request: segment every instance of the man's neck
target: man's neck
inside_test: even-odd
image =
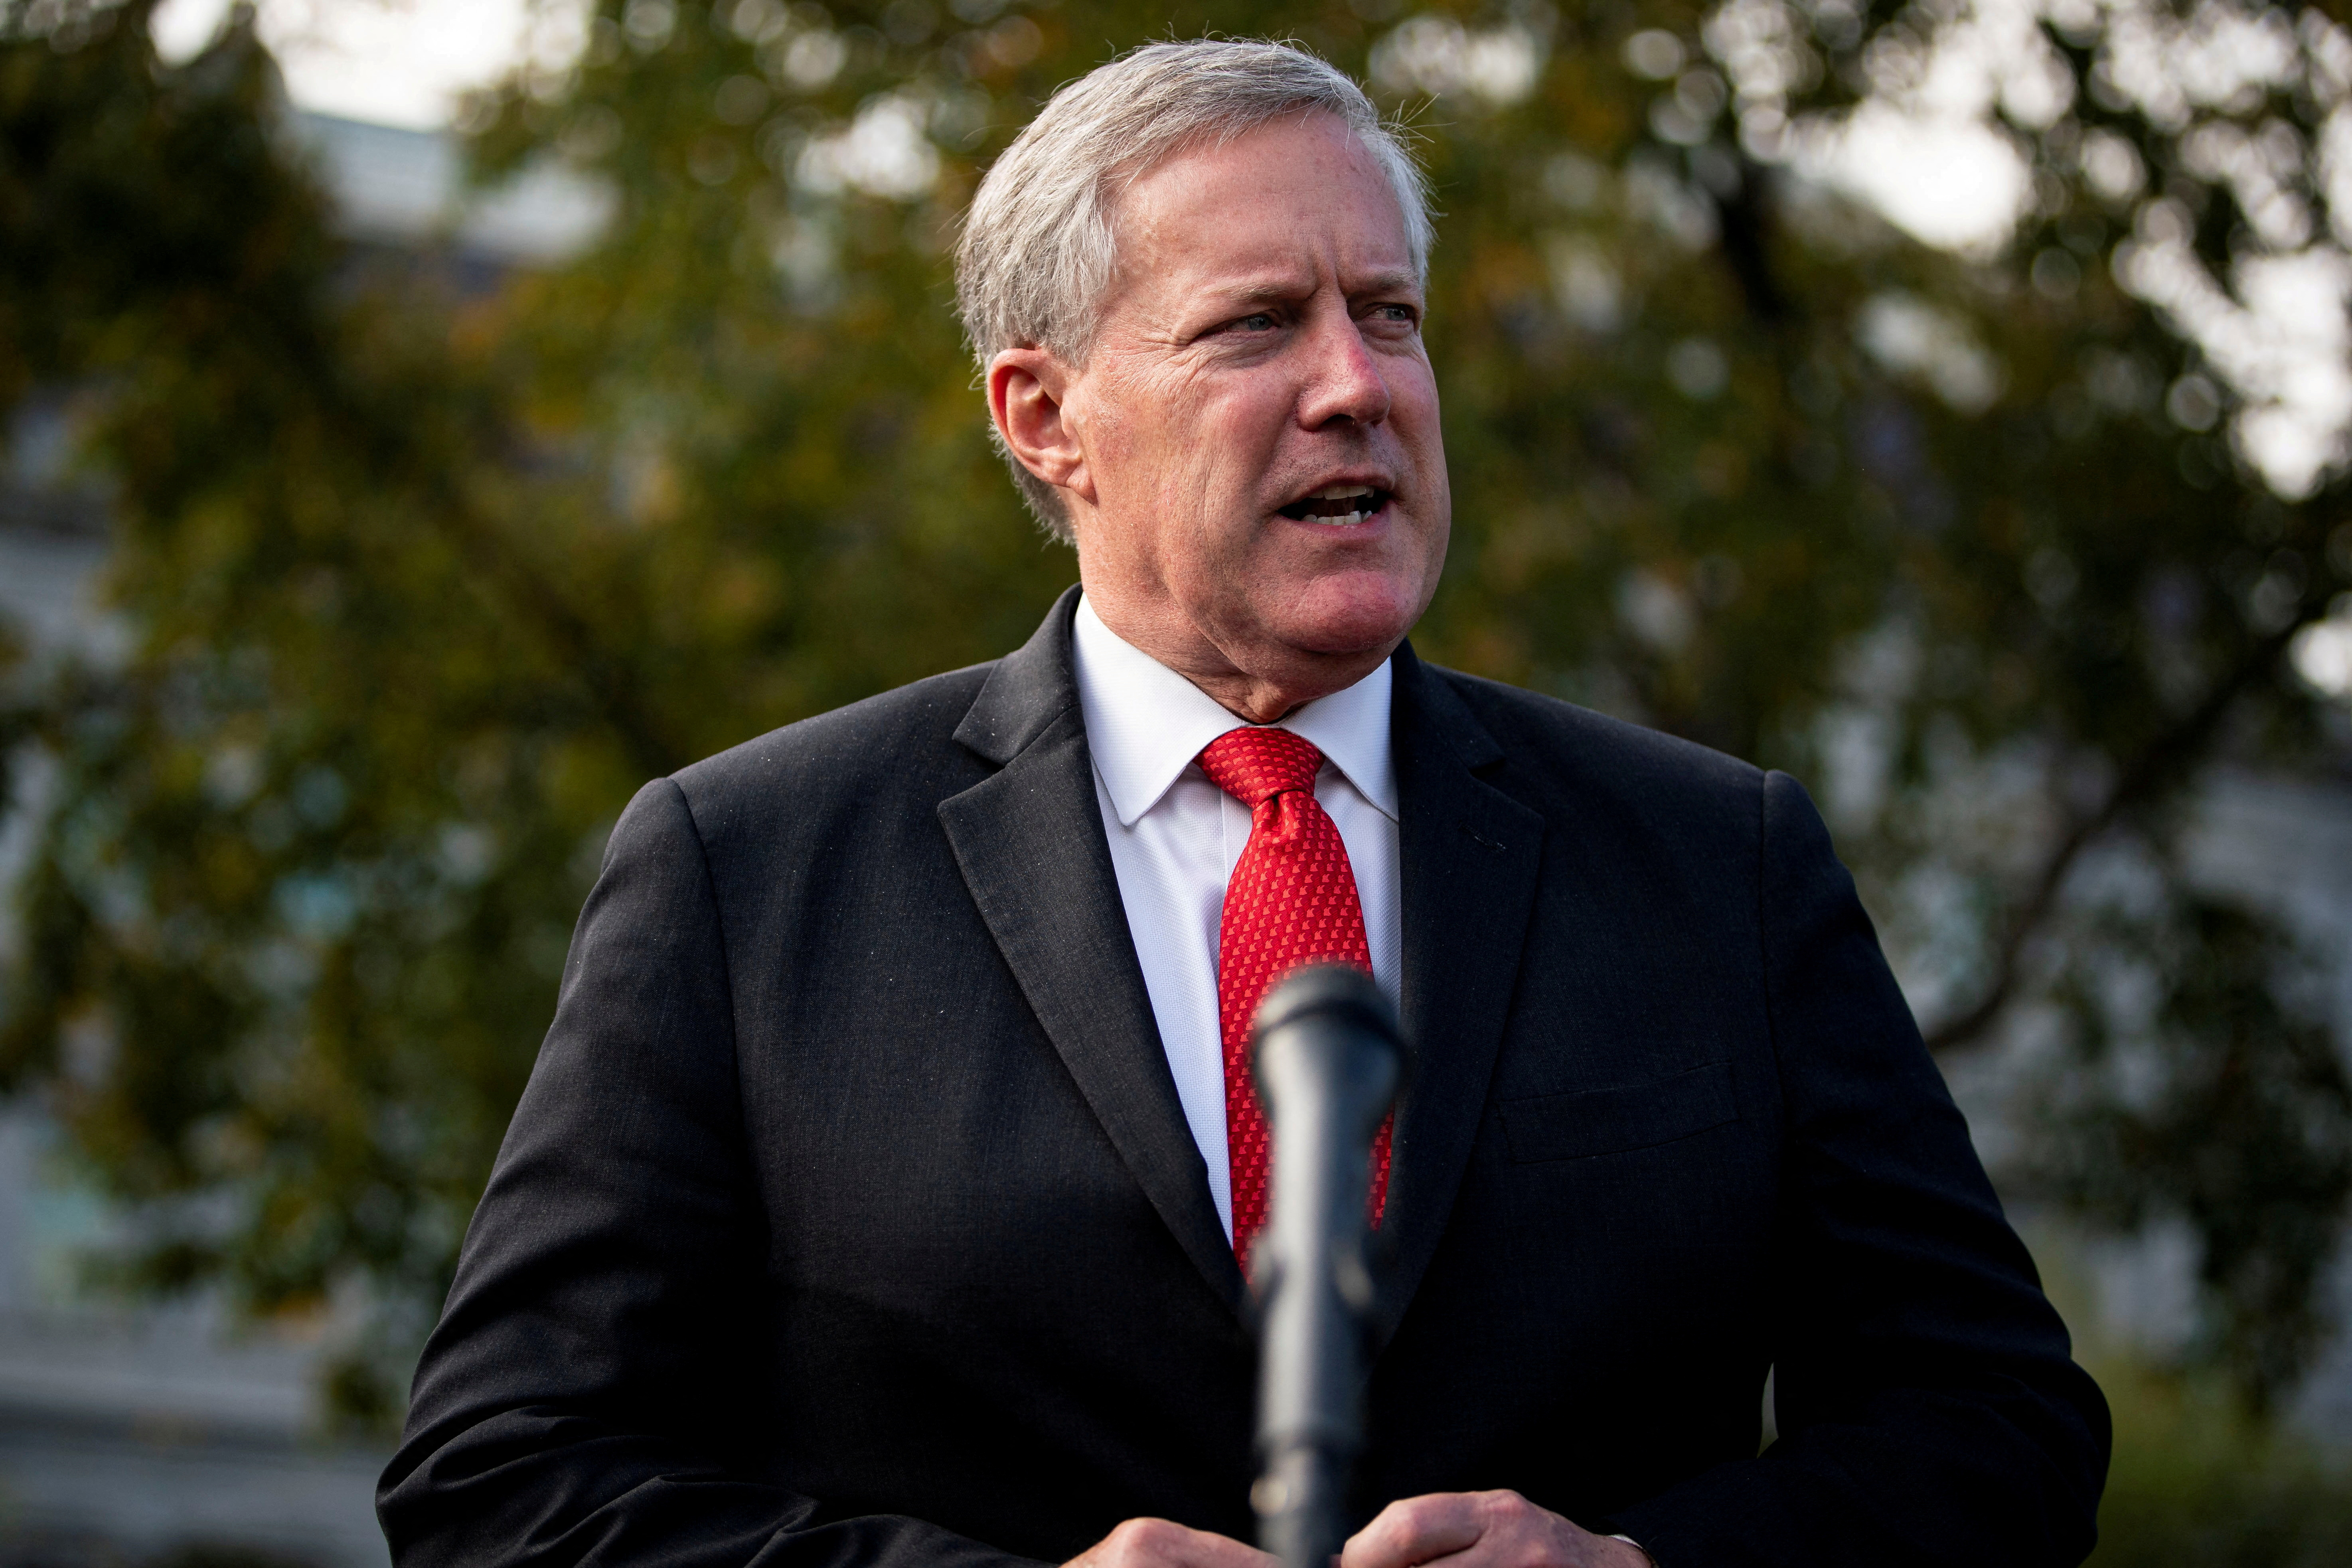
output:
[[[1141,615],[1112,595],[1108,604],[1088,588],[1087,599],[1106,626],[1123,641],[1183,678],[1227,710],[1253,724],[1276,723],[1308,702],[1351,687],[1389,658],[1393,647],[1339,654],[1295,649],[1271,649],[1235,657],[1199,627],[1171,615]]]
[[[1203,747],[1235,727],[1238,717],[1181,675],[1121,638],[1102,621],[1090,601],[1080,600],[1072,629],[1072,656],[1089,747],[1120,822],[1130,824],[1155,802]],[[1294,710],[1281,721],[1314,743],[1376,809],[1394,820],[1395,795],[1390,745],[1391,683],[1385,665],[1355,684]]]

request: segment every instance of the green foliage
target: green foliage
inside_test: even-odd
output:
[[[2157,1217],[2184,1216],[2205,1243],[2200,1273],[2212,1308],[2208,1349],[2259,1416],[2287,1392],[2331,1327],[2322,1311],[2320,1276],[2352,1186],[2352,1088],[2344,1063],[2289,975],[2273,935],[2242,911],[2195,898],[2136,922],[2114,915],[2087,933],[2073,966],[2070,1001],[2086,1036],[2029,1100],[2043,1125],[2036,1184],[2088,1217],[2130,1232]]]
[[[2342,741],[2343,720],[2281,668],[2286,642],[2352,580],[2341,486],[2277,497],[2173,387],[2230,402],[2180,326],[2117,282],[2117,255],[2184,213],[2192,253],[2221,277],[2254,241],[2240,191],[2182,149],[2189,129],[2096,86],[2095,39],[2052,32],[2074,107],[2007,130],[2034,163],[2038,204],[2007,252],[1975,261],[1926,249],[1784,170],[1790,132],[1882,91],[1944,23],[1936,8],[1462,5],[1055,3],[603,4],[577,67],[528,68],[467,114],[482,179],[551,158],[604,183],[614,219],[588,254],[483,288],[454,255],[394,256],[341,243],[281,121],[273,68],[241,26],[185,67],[152,58],[144,1],[0,0],[0,406],[70,396],[115,518],[110,595],[130,636],[122,658],[19,671],[0,738],[50,778],[0,1024],[0,1076],[45,1089],[108,1184],[145,1216],[152,1282],[228,1281],[258,1310],[303,1307],[357,1279],[387,1309],[383,1364],[433,1307],[551,1004],[567,932],[612,818],[638,781],[780,723],[1017,644],[1075,565],[1034,532],[993,458],[949,308],[948,240],[972,184],[1054,85],[1147,37],[1292,35],[1361,75],[1420,126],[1444,210],[1431,307],[1456,510],[1447,578],[1417,641],[1433,658],[1639,718],[1814,779],[1943,1045],[1964,1047],[2029,994],[2087,1008],[2035,958],[2084,847],[2130,836],[2175,883],[2168,802],[2214,757],[2292,762]],[[2281,1385],[2310,1342],[2295,1323],[2342,1213],[2342,1098],[2320,1084],[2292,1127],[2269,1111],[2198,1115],[2234,1079],[2182,1068],[2179,1114],[2141,1127],[2084,1100],[2107,1162],[2068,1191],[2116,1218],[2179,1206],[2204,1231],[2221,1342],[2256,1393]],[[2324,218],[2316,138],[2336,102],[2314,44],[2297,76],[2196,110],[2194,124],[2284,125],[2303,163],[2286,184]],[[2313,1060],[2310,1034],[2201,1000],[2163,1016],[2183,1060]],[[1524,95],[1436,80],[1399,38],[1519,39],[1537,70]],[[1685,68],[1635,69],[1626,50],[1643,28],[1678,37]],[[2093,136],[2129,148],[2140,184],[2091,179]],[[356,1363],[336,1373],[345,1408],[390,1410]],[[2277,946],[2245,918],[2179,939]],[[2168,1180],[2181,1161],[2239,1173],[2242,1188]],[[915,129],[913,163],[858,158]]]
[[[2352,1462],[2248,1418],[2228,1388],[2126,1366],[2104,1368],[2101,1382],[2113,1410],[2116,1443],[2099,1519],[2100,1540],[2088,1568],[2168,1568],[2186,1563],[2216,1568],[2319,1568],[2352,1558]]]

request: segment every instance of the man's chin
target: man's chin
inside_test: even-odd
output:
[[[1423,607],[1420,595],[1407,593],[1386,574],[1339,574],[1317,580],[1302,591],[1270,628],[1284,644],[1303,653],[1335,658],[1357,658],[1388,653],[1409,633]]]

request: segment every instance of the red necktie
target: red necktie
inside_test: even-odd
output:
[[[1209,778],[1252,812],[1252,833],[1229,880],[1220,923],[1219,1003],[1226,1090],[1234,1248],[1246,1273],[1251,1242],[1266,1221],[1269,1134],[1248,1066],[1252,1018],[1267,991],[1294,969],[1314,962],[1340,962],[1370,972],[1369,949],[1356,880],[1339,831],[1313,793],[1323,753],[1309,742],[1285,729],[1251,727],[1231,731],[1206,747],[1197,759]],[[1369,1208],[1375,1226],[1382,1214],[1390,1162],[1391,1126],[1384,1122],[1373,1143]]]

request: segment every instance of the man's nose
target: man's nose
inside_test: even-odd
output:
[[[1347,419],[1369,426],[1382,422],[1391,401],[1386,380],[1364,339],[1360,324],[1342,311],[1317,321],[1303,345],[1307,357],[1307,372],[1301,390],[1297,417],[1305,429],[1318,429],[1336,419]]]

